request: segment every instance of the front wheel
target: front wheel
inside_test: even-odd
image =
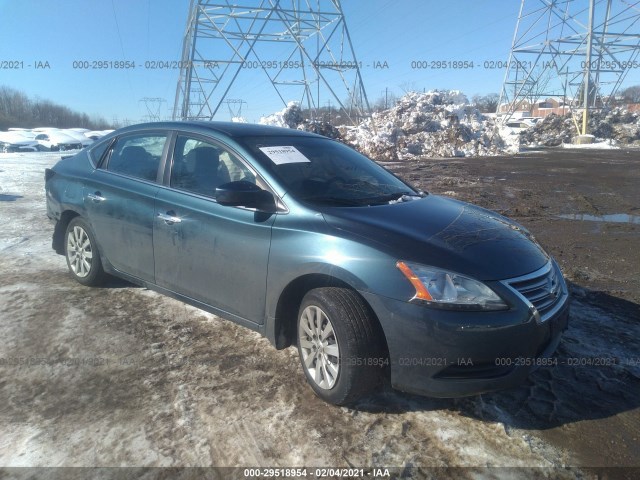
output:
[[[65,255],[69,270],[73,276],[79,283],[89,286],[99,285],[104,280],[105,276],[95,239],[91,230],[87,223],[81,217],[76,217],[68,224],[65,235]]]
[[[368,307],[360,296],[354,291],[344,288],[329,287],[312,290],[305,295],[299,310],[297,330],[298,350],[303,369],[308,382],[316,394],[325,401],[338,405],[350,404],[373,390],[379,382],[386,355],[378,325]]]

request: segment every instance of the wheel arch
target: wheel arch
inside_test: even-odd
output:
[[[271,321],[271,329],[267,324],[267,336],[277,349],[283,349],[296,344],[296,325],[299,308],[306,293],[316,288],[329,287],[339,287],[351,290],[362,299],[375,323],[378,335],[386,354],[388,354],[387,340],[377,315],[367,300],[352,285],[341,279],[330,275],[318,273],[310,273],[295,278],[281,291],[275,310],[275,317],[267,320],[268,325]]]
[[[60,215],[60,219],[56,222],[52,239],[52,247],[57,254],[63,255],[65,254],[64,245],[64,238],[67,227],[73,218],[79,217],[80,215],[77,211],[71,210],[66,210]]]

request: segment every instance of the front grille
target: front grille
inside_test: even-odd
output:
[[[517,292],[531,305],[536,309],[540,316],[541,321],[547,320],[552,313],[555,307],[566,294],[566,290],[564,286],[564,282],[556,266],[550,261],[545,267],[531,274],[506,281],[509,286]]]

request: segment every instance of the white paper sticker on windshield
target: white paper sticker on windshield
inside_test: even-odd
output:
[[[275,165],[293,163],[303,163],[311,161],[307,158],[293,146],[273,146],[269,147],[259,147],[260,150],[272,160]]]

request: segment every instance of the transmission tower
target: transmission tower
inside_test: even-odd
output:
[[[226,103],[228,107],[230,117],[232,121],[243,121],[242,112],[242,107],[248,103],[241,99],[227,99],[223,101]]]
[[[283,105],[295,100],[315,118],[321,105],[330,99],[336,103],[348,120],[354,123],[361,117],[369,114],[369,105],[363,83],[359,64],[350,38],[340,0],[191,0],[183,46],[181,67],[173,113],[174,119],[214,119],[228,95],[240,89],[243,97],[248,90],[261,90],[266,96],[269,89]]]
[[[640,51],[640,2],[628,0],[522,0],[500,98],[499,108],[507,121],[525,102],[529,105],[549,97],[561,98],[570,110],[583,109],[583,125],[575,124],[579,133],[587,134],[587,118],[590,111],[608,107],[632,66],[638,66],[638,58]]]
[[[161,116],[162,104],[167,102],[165,98],[151,97],[145,97],[139,100],[143,102],[147,110],[147,114],[143,118],[151,122],[156,121],[161,121]]]

